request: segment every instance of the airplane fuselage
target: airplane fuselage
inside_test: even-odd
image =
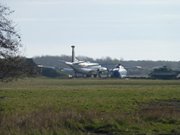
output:
[[[78,62],[66,62],[66,64],[72,68],[76,73],[79,73],[89,75],[96,75],[100,72],[108,71],[107,70],[107,68],[103,67],[97,63],[93,63],[81,61],[76,61]]]

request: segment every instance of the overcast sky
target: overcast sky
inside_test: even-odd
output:
[[[96,58],[100,58],[108,56],[119,59],[122,58],[126,60],[171,60],[180,61],[180,0],[3,0],[3,3],[8,6],[13,10],[15,10],[12,17],[17,25],[17,28],[22,37],[23,49],[23,54],[28,57],[31,57],[45,55],[71,55],[71,45],[76,45],[76,55],[81,55]]]

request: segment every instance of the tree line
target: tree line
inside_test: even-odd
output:
[[[175,61],[154,61],[140,60],[136,61],[130,60],[132,61],[123,60],[113,59],[109,57],[104,58],[94,59],[89,57],[83,56],[78,56],[77,59],[80,60],[92,62],[98,63],[105,67],[109,68],[107,69],[112,69],[118,64],[122,64],[128,71],[128,75],[133,76],[146,76],[155,68],[166,66],[174,70],[180,70],[180,60],[179,62]],[[44,56],[34,57],[33,59],[36,64],[47,66],[51,66],[57,68],[57,69],[68,68],[68,66],[64,64],[63,64],[62,60],[67,61],[71,61],[71,56],[63,55],[59,56]],[[139,67],[143,67],[140,69],[135,67]]]

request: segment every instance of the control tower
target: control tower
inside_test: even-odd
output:
[[[75,60],[75,46],[71,46],[72,48],[72,62],[76,61]]]

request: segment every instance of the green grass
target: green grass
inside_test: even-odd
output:
[[[150,135],[159,134],[180,134],[180,80],[165,81],[161,80],[121,80],[109,79],[105,80],[97,79],[72,79],[68,80],[54,79],[36,78],[34,79],[25,79],[7,83],[0,83],[0,135],[12,134],[15,135],[57,135],[81,135],[92,135],[101,134],[118,135],[125,134],[129,135],[144,134]]]

